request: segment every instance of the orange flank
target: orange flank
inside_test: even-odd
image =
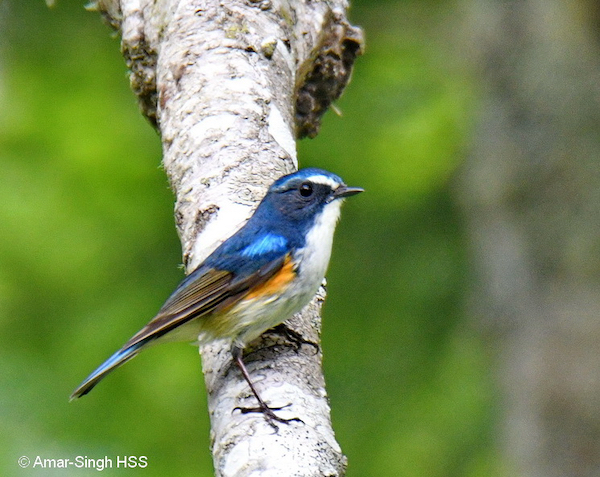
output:
[[[248,294],[244,299],[253,299],[265,297],[280,293],[292,282],[296,275],[293,266],[291,258],[288,255],[281,269],[267,281],[250,289]]]

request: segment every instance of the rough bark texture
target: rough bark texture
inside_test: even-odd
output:
[[[483,105],[471,156],[464,169],[459,193],[469,219],[478,287],[473,301],[474,308],[489,325],[498,350],[503,419],[502,446],[514,467],[510,475],[533,477],[590,477],[600,475],[600,167],[600,84],[597,79],[600,72],[597,5],[584,2],[479,0],[468,2],[470,47],[483,82]]]
[[[361,31],[347,22],[345,0],[324,2],[305,0],[98,0],[95,5],[110,25],[121,32],[123,54],[129,67],[132,88],[138,97],[141,110],[162,135],[163,163],[176,197],[175,217],[183,248],[184,263],[188,272],[194,269],[216,246],[241,226],[274,179],[297,168],[295,138],[317,133],[321,115],[347,84],[354,59],[362,47]],[[283,417],[299,417],[303,423],[280,424],[276,433],[259,414],[242,414],[233,408],[255,405],[237,368],[232,367],[228,348],[216,343],[201,350],[209,401],[214,462],[217,476],[281,476],[285,475],[336,476],[345,474],[345,459],[334,437],[321,367],[321,354],[308,345],[297,350],[281,337],[270,334],[254,344],[245,361],[264,399],[273,406],[291,405],[278,413]],[[312,341],[319,342],[320,305],[324,295],[324,288],[308,308],[293,319],[293,328]]]

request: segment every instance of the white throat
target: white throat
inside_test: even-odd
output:
[[[335,228],[340,215],[340,210],[343,200],[337,199],[325,205],[320,214],[316,217],[315,222],[307,235],[305,245],[301,252],[300,262],[300,279],[315,293],[324,278],[330,259]]]

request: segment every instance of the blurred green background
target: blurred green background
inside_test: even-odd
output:
[[[79,0],[60,0],[49,10],[42,0],[0,0],[0,449],[0,475],[97,475],[97,471],[20,469],[17,463],[19,456],[60,458],[147,455],[148,468],[127,471],[127,475],[212,475],[206,402],[196,348],[182,344],[155,348],[113,374],[87,398],[70,404],[67,398],[77,384],[154,314],[182,277],[180,247],[172,218],[173,198],[162,170],[160,139],[139,112],[128,82],[118,40],[96,13],[86,12]],[[485,344],[464,315],[464,293],[469,280],[461,219],[451,199],[452,178],[463,157],[476,98],[475,87],[451,46],[454,5],[451,1],[354,1],[350,19],[366,30],[367,53],[357,61],[353,80],[338,104],[344,116],[327,113],[318,138],[299,143],[301,166],[320,166],[340,174],[350,184],[364,187],[368,192],[347,204],[338,231],[329,275],[329,296],[324,311],[325,370],[337,438],[349,459],[348,477],[467,477],[500,475],[501,464],[493,447],[494,391]],[[123,474],[113,468],[102,475]]]

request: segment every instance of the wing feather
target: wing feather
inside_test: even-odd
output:
[[[123,349],[131,347],[143,341],[148,341],[157,338],[191,320],[202,316],[214,311],[218,311],[233,305],[243,298],[246,291],[266,282],[280,270],[289,258],[289,253],[276,258],[267,263],[253,274],[237,276],[227,271],[209,268],[205,269],[201,268],[195,271],[182,283],[165,303],[156,316],[124,345]]]

